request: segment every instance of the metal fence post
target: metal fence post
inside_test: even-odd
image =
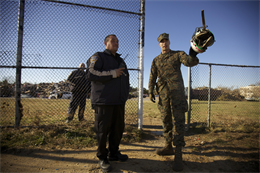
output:
[[[189,130],[190,124],[191,110],[191,67],[188,67],[188,110],[187,115],[188,113],[187,122],[187,131]]]
[[[141,3],[141,10],[140,23],[140,54],[139,59],[140,57],[139,66],[139,93],[138,110],[138,129],[140,129],[141,130],[143,126],[143,68],[144,64],[143,60],[144,44],[144,27],[145,9],[145,0],[142,0]]]
[[[210,118],[211,104],[211,64],[209,64],[209,80],[208,95],[208,117],[207,126],[210,127]]]
[[[21,102],[21,73],[22,57],[22,53],[23,35],[23,30],[24,16],[24,12],[25,0],[20,0],[19,3],[18,25],[18,29],[17,48],[17,53],[16,72],[16,79],[15,98],[15,127],[18,127],[20,124],[22,107]]]

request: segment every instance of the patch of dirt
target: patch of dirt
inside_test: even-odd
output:
[[[252,143],[259,143],[259,133],[247,133],[243,134],[239,133],[229,133],[218,131],[209,133],[205,131],[191,131],[186,133],[185,139],[186,145],[183,151],[184,168],[183,172],[259,172],[259,147],[253,147]],[[4,151],[1,151],[1,172],[61,172],[65,173],[70,172],[101,172],[98,166],[98,160],[96,156],[96,147],[89,147],[80,150],[70,149],[63,149],[59,150],[49,149],[20,149]],[[143,121],[143,131],[145,132],[144,141],[133,143],[122,143],[120,146],[120,150],[123,154],[127,154],[129,158],[126,162],[110,162],[113,168],[111,172],[174,172],[172,168],[174,156],[159,156],[154,153],[156,149],[164,146],[164,138],[161,136],[162,132],[161,121],[157,119],[153,119],[145,118]]]

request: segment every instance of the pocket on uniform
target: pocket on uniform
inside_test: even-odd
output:
[[[188,106],[186,98],[184,94],[185,93],[179,92],[174,92],[174,97],[172,101],[172,105],[173,105],[175,109],[180,110],[184,111],[182,112],[187,112],[188,110]]]
[[[165,83],[158,83],[157,81],[156,86],[156,91],[158,94],[162,93],[162,91],[165,87],[167,85],[166,81]]]

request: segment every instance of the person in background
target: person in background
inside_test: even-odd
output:
[[[70,90],[72,93],[72,94],[69,105],[68,111],[68,115],[66,119],[66,123],[68,123],[73,119],[75,112],[78,106],[78,120],[80,121],[84,120],[84,114],[86,103],[86,99],[87,97],[90,93],[91,87],[90,82],[89,82],[86,77],[85,66],[84,62],[79,65],[79,69],[72,71],[69,75],[67,79],[67,80],[70,84]]]
[[[183,80],[181,70],[181,64],[190,67],[197,65],[199,63],[199,59],[196,57],[197,53],[191,48],[190,48],[188,56],[184,51],[174,51],[170,49],[169,34],[163,32],[157,39],[159,43],[159,47],[161,48],[161,54],[154,58],[151,67],[149,82],[149,96],[151,101],[155,103],[155,88],[159,96],[158,108],[161,114],[163,130],[163,135],[165,139],[165,147],[156,150],[157,155],[173,155],[174,153],[172,145],[176,146],[175,151],[175,155],[173,168],[175,171],[179,171],[183,170],[182,155],[182,149],[185,145],[184,137],[185,129],[185,112],[187,112],[188,107],[185,95],[184,88]],[[158,79],[156,84],[157,77]]]
[[[113,34],[105,37],[104,44],[106,48],[104,52],[97,52],[92,56],[88,59],[87,63],[88,71],[87,76],[89,81],[91,81],[91,101],[93,105],[95,112],[95,124],[94,126],[98,143],[97,156],[99,160],[98,164],[102,171],[111,171],[112,167],[108,161],[126,161],[128,158],[128,156],[120,153],[119,149],[119,145],[124,131],[125,124],[124,120],[125,110],[125,104],[128,98],[130,85],[129,84],[129,74],[126,65],[124,61],[117,52],[119,43],[117,36]],[[107,138],[108,140],[108,148],[106,148]]]

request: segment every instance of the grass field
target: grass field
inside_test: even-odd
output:
[[[237,125],[254,122],[259,122],[260,108],[260,102],[238,101],[211,101],[210,120],[212,126],[216,126],[217,125],[219,126],[228,124],[229,125]],[[204,101],[192,100],[191,107],[191,116],[190,123],[200,122],[201,123],[207,123],[208,117],[208,102]],[[143,116],[144,117],[159,118],[160,114],[157,108],[157,104],[155,104],[149,101],[144,101]],[[186,112],[186,116],[187,118],[187,114]]]
[[[28,98],[20,100],[23,106],[23,116],[21,122],[21,126],[37,126],[51,124],[63,123],[66,117],[69,103],[69,99],[41,99]],[[251,122],[255,122],[259,121],[260,106],[260,102],[240,101],[212,101],[211,104],[210,117],[210,121],[212,125],[221,125],[242,123]],[[0,113],[1,116],[0,121],[0,126],[10,126],[14,125],[15,119],[15,100],[12,98],[1,98],[0,101],[1,108]],[[208,118],[208,102],[204,101],[192,100],[191,109],[191,123],[198,122],[202,122],[206,123]],[[125,118],[127,124],[137,124],[137,100],[132,99],[127,101],[126,108],[126,114]],[[157,103],[153,103],[147,100],[144,100],[143,105],[143,117],[160,118],[160,114],[157,108]],[[94,121],[94,115],[90,105],[90,100],[87,100],[84,117],[89,121]],[[77,120],[77,111],[73,119]]]
[[[69,140],[68,136],[76,136],[88,141],[91,143],[94,141],[94,130],[90,128],[88,133],[84,127],[94,123],[94,114],[90,104],[90,100],[87,101],[84,118],[86,119],[86,123],[80,124],[77,120],[77,112],[75,115],[70,127],[70,131],[66,130],[68,125],[64,125],[65,119],[67,115],[69,100],[65,99],[27,99],[29,98],[21,100],[23,107],[23,116],[20,125],[24,127],[43,127],[51,130],[49,138],[51,138],[57,134],[59,139],[63,134],[64,138]],[[212,101],[211,104],[210,118],[211,122],[211,128],[216,130],[217,129],[228,131],[241,131],[250,133],[256,129],[259,129],[259,102],[237,101]],[[191,106],[192,110],[190,124],[191,129],[205,129],[208,117],[208,105],[207,101],[201,101],[193,100]],[[134,137],[125,140],[140,140],[140,131],[136,130],[137,118],[137,100],[132,99],[127,101],[126,107],[125,120],[127,125],[127,129]],[[4,127],[13,126],[15,122],[15,100],[8,98],[1,99],[0,102],[1,108],[0,115],[0,123],[4,134]],[[143,105],[143,118],[160,119],[160,114],[157,107],[157,103],[153,103],[145,98]],[[36,134],[35,140],[42,141],[42,137]],[[137,134],[131,133],[133,131],[137,132]],[[88,137],[87,140],[83,138]],[[28,136],[32,137],[31,134]]]
[[[29,98],[20,99],[23,106],[23,116],[20,125],[23,126],[39,126],[44,125],[64,123],[67,116],[68,107],[70,99],[49,99]],[[0,102],[1,108],[0,113],[1,117],[0,118],[0,126],[13,126],[15,123],[15,102],[14,98],[0,98]],[[137,120],[137,100],[129,100],[126,105],[125,120],[130,124],[136,124]],[[90,100],[87,100],[85,109],[84,118],[89,121],[94,121],[94,114],[92,108],[91,110],[91,105]],[[73,119],[77,120],[77,110]]]

